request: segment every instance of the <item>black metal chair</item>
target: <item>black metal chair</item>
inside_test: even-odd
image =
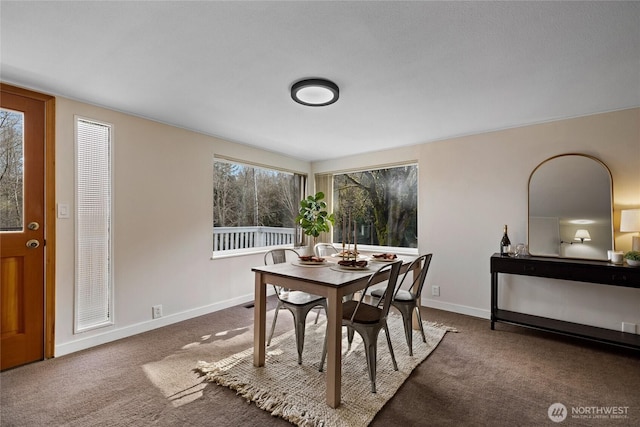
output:
[[[402,314],[407,344],[409,348],[409,354],[413,356],[412,343],[413,332],[412,325],[412,314],[415,310],[422,337],[424,342],[426,342],[420,311],[419,309],[422,291],[433,254],[427,254],[418,257],[412,262],[404,275],[394,293],[391,303]],[[372,297],[379,299],[384,297],[384,289],[376,289],[371,292]],[[413,275],[413,269],[416,265],[421,268],[419,275],[412,280],[407,277]],[[406,282],[411,284],[407,289],[402,289]]]
[[[290,311],[294,318],[294,324],[298,357],[298,364],[302,364],[302,354],[304,346],[306,319],[309,312],[316,307],[323,307],[326,315],[327,305],[326,298],[300,291],[292,291],[273,285],[278,301],[275,311],[270,334],[266,345],[269,346],[275,330],[278,314],[281,309],[286,309]],[[298,259],[299,254],[294,249],[274,249],[265,253],[264,260],[265,265],[282,263],[287,262],[287,254],[292,258]],[[319,311],[316,320],[316,324],[319,316]]]
[[[363,302],[367,289],[373,284],[379,281],[379,276],[389,274],[386,290],[387,294],[392,294],[396,285],[402,261],[396,261],[391,263],[384,265],[371,275],[366,286],[358,300],[350,300],[343,303],[342,326],[347,326],[349,333],[349,348],[353,337],[352,331],[356,331],[362,337],[366,356],[372,393],[376,393],[377,344],[378,337],[380,330],[384,329],[393,365],[394,370],[398,370],[387,325],[387,317],[390,306],[390,298],[380,298],[377,305],[373,305]],[[323,371],[327,348],[327,336],[325,342],[319,370]]]
[[[316,256],[321,257],[330,256],[334,254],[338,254],[339,252],[332,244],[328,243],[317,243],[314,247],[314,252]]]
[[[339,254],[340,252],[336,247],[329,243],[317,243],[314,247],[314,252],[316,256],[321,257],[326,257],[331,256],[334,254]],[[351,300],[353,298],[353,294],[348,294],[343,297],[343,301]]]

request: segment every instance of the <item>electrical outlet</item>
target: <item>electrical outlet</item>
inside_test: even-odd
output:
[[[635,334],[637,325],[632,323],[622,322],[622,332],[631,333]]]
[[[440,287],[438,286],[432,286],[432,296],[440,296]]]
[[[162,317],[162,305],[156,305],[152,307],[152,318],[154,319]]]

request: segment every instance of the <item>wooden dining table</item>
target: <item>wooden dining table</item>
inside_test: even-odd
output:
[[[265,366],[266,310],[267,285],[275,285],[294,290],[304,291],[327,298],[327,359],[326,382],[326,403],[333,408],[337,408],[341,401],[342,313],[342,301],[344,296],[354,293],[365,288],[369,277],[383,264],[370,261],[367,271],[337,271],[335,262],[327,261],[328,266],[302,266],[295,262],[291,262],[251,268],[255,275],[254,330],[254,353],[253,362],[256,367]],[[405,272],[415,257],[404,257],[399,257],[403,262],[401,272]],[[414,275],[419,273],[419,266],[414,266]],[[385,276],[381,276],[377,282],[386,281]]]

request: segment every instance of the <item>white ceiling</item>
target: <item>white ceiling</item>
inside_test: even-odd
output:
[[[0,78],[10,83],[98,105],[312,161],[570,117],[640,106],[640,2],[237,2],[156,2],[16,2],[0,1]],[[311,77],[328,78],[340,86],[340,101],[328,107],[304,107],[291,101],[289,88],[296,80]]]

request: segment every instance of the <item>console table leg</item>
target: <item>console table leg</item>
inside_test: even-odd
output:
[[[495,322],[496,314],[498,307],[498,275],[496,272],[492,272],[491,277],[491,330],[495,330]]]

